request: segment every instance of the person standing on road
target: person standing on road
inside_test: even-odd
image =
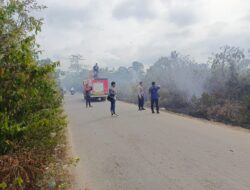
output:
[[[157,87],[155,83],[156,82],[152,82],[152,86],[149,88],[149,92],[151,97],[151,107],[152,113],[156,113],[154,111],[154,105],[156,106],[156,110],[159,115],[159,94],[158,92],[160,88],[159,84]]]
[[[111,106],[110,110],[111,112],[111,116],[118,116],[118,114],[116,114],[115,109],[116,99],[116,95],[117,93],[115,88],[116,86],[116,84],[113,80],[111,83],[111,87],[109,89],[109,96],[108,94],[109,98],[108,96],[110,103],[111,101]]]
[[[88,107],[92,107],[91,102],[91,92],[92,88],[93,87],[89,86],[88,82],[85,86],[84,91],[85,98],[86,102],[86,109]]]
[[[138,111],[145,110],[144,105],[144,89],[143,84],[144,83],[140,82],[137,88],[138,100],[138,109],[139,107]]]

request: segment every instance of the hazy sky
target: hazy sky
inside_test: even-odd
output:
[[[131,62],[136,60],[146,64],[152,64],[159,58],[163,56],[169,55],[171,50],[176,50],[184,54],[189,54],[199,62],[206,62],[207,58],[213,52],[217,51],[219,47],[227,44],[241,47],[246,49],[250,49],[250,0],[40,0],[39,2],[49,7],[41,13],[45,20],[44,21],[43,31],[39,36],[39,41],[44,51],[44,57],[49,57],[55,60],[60,60],[64,63],[71,54],[81,54],[86,60],[81,63],[91,65],[97,62],[102,66],[107,66],[116,67],[122,65],[129,66]]]

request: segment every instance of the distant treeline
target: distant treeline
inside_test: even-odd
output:
[[[194,116],[242,126],[250,128],[250,61],[245,55],[242,49],[235,47],[225,46],[220,49],[220,51],[212,55],[208,60],[206,64],[198,64],[188,56],[184,56],[173,51],[169,56],[161,58],[146,70],[141,62],[133,62],[130,67],[121,67],[111,70],[107,68],[100,70],[100,76],[108,78],[117,82],[118,94],[118,98],[122,100],[134,103],[137,101],[136,88],[139,81],[143,81],[147,92],[152,80],[161,85],[160,98],[160,106],[175,112],[183,113]],[[74,86],[77,90],[82,91],[82,86],[81,82],[89,76],[89,70],[82,69],[77,71],[68,71],[62,80],[63,85],[68,88]]]

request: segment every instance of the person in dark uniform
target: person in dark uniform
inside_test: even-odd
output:
[[[159,115],[159,94],[158,92],[160,88],[159,84],[157,87],[155,83],[156,82],[152,82],[152,86],[149,88],[149,92],[151,97],[151,107],[152,113],[156,113],[154,111],[154,105],[156,106],[156,110]]]
[[[86,84],[84,90],[85,99],[86,103],[86,109],[88,107],[92,107],[91,102],[91,92],[92,88],[93,87],[89,86],[89,84]]]
[[[94,67],[93,66],[94,77],[95,79],[98,78],[99,71],[99,67],[97,63],[96,63]]]

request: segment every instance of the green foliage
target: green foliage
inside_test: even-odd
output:
[[[1,182],[3,183],[0,183],[0,190],[5,190],[7,188],[7,184],[5,182]]]
[[[35,18],[31,12],[45,8],[39,5],[33,0],[2,0],[0,6],[0,87],[0,178],[0,189],[10,188],[13,189],[19,189],[25,187],[25,189],[37,189],[36,180],[42,176],[45,167],[48,163],[51,156],[55,149],[61,142],[66,124],[61,107],[62,99],[57,84],[55,70],[59,63],[51,63],[38,62],[39,46],[36,42],[36,35],[41,30],[42,20]]]
[[[22,178],[21,177],[17,177],[15,180],[15,184],[20,187],[22,186],[24,182]]]
[[[50,132],[58,131],[59,126],[63,123],[58,121],[63,110],[59,110],[61,103],[61,98],[57,91],[56,84],[53,75],[55,68],[58,63],[39,65],[36,58],[38,54],[36,47],[38,47],[35,41],[35,36],[41,29],[42,20],[34,17],[30,15],[28,10],[41,9],[42,7],[37,5],[34,1],[22,1],[6,0],[1,7],[0,12],[1,17],[0,26],[0,39],[4,42],[0,44],[0,98],[0,130],[1,134],[0,143],[0,155],[9,151],[18,143],[26,143],[31,145],[36,136],[35,134],[44,131],[48,132],[40,136],[47,138]],[[41,138],[41,144],[45,142]],[[58,125],[53,124],[58,123]]]

